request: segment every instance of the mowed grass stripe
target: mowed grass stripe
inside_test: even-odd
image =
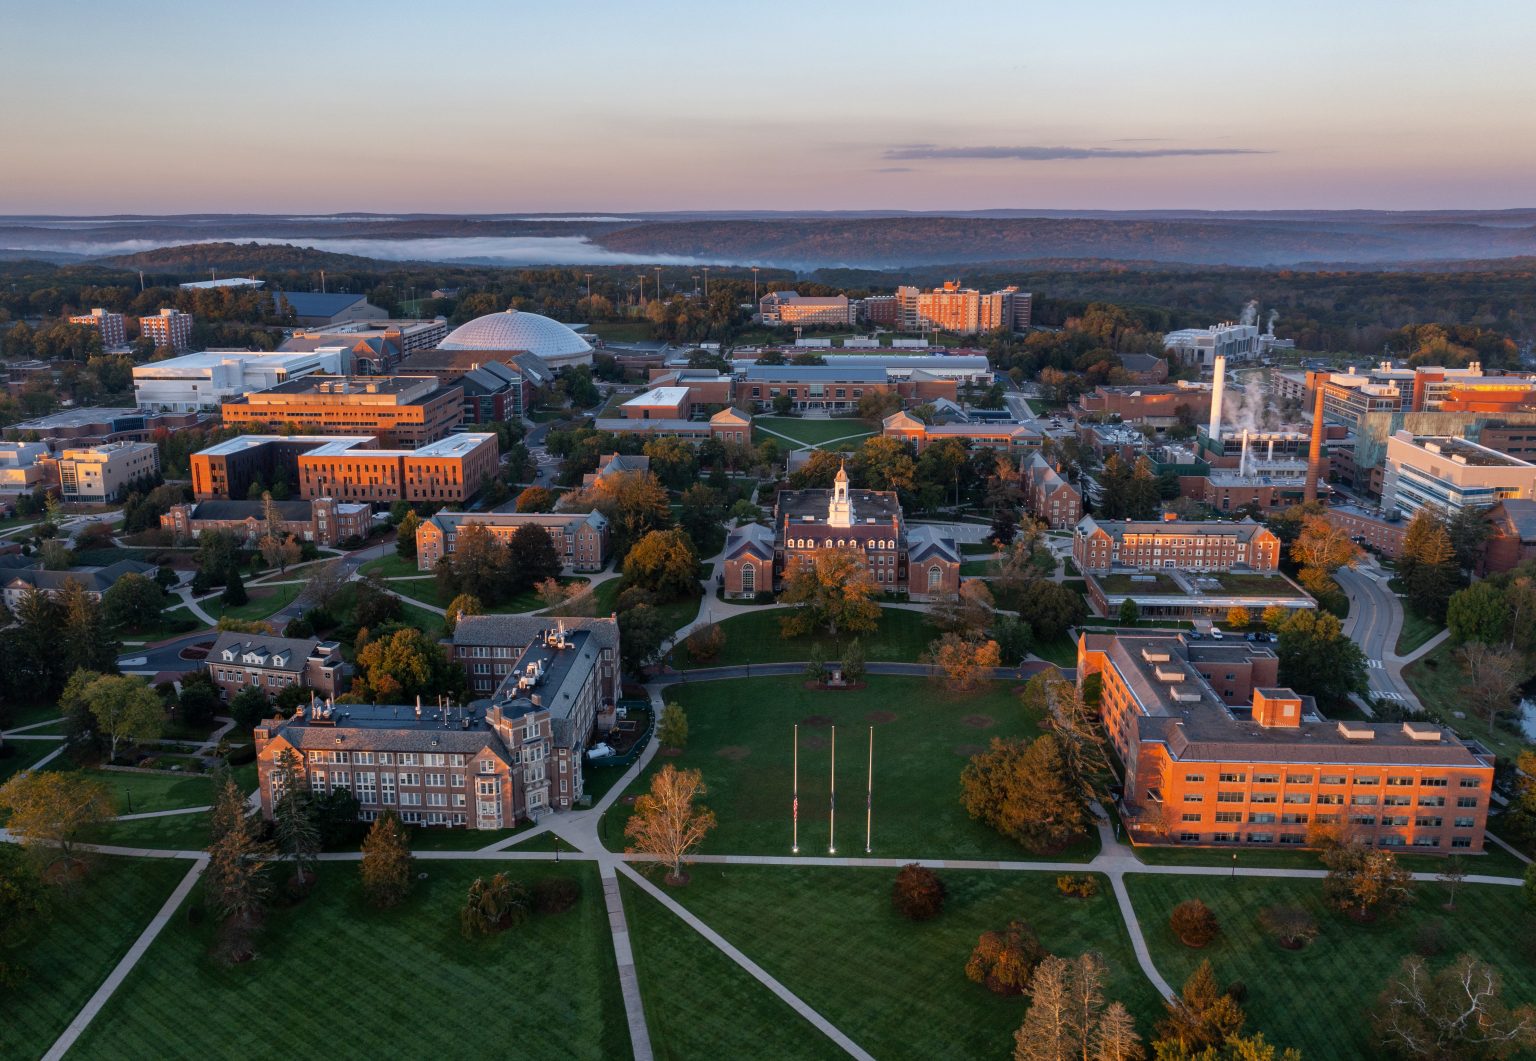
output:
[[[607,1058],[627,1055],[630,1048],[602,895],[595,869],[588,866],[539,867],[439,861],[417,864],[428,876],[402,908],[377,912],[363,902],[356,863],[322,864],[317,888],[304,903],[274,907],[253,961],[229,968],[209,956],[215,928],[205,916],[193,924],[188,914],[202,902],[200,889],[193,894],[77,1045],[77,1056],[96,1058],[231,1057],[292,1056],[324,1051],[350,1057],[428,1058],[514,1055],[524,1058]],[[544,875],[566,874],[582,881],[579,905],[563,914],[535,918],[490,940],[467,942],[459,934],[457,912],[471,879],[501,869],[527,882]]]
[[[652,1046],[659,1061],[714,1061],[719,1058],[771,1057],[785,1061],[828,1061],[846,1056],[839,1047],[670,911],[622,876],[620,880]]]
[[[1177,988],[1202,960],[1210,959],[1220,982],[1242,981],[1247,988],[1248,1031],[1263,1030],[1271,1043],[1300,1049],[1307,1061],[1348,1061],[1373,1054],[1367,1011],[1405,957],[1414,952],[1417,933],[1429,922],[1442,921],[1443,952],[1431,960],[1438,966],[1467,951],[1498,967],[1507,1002],[1536,1004],[1536,965],[1529,950],[1536,935],[1536,916],[1526,907],[1519,888],[1465,885],[1458,890],[1455,911],[1441,909],[1449,891],[1441,884],[1416,884],[1414,903],[1392,918],[1363,926],[1323,905],[1321,880],[1195,877],[1128,874],[1125,881],[1158,970]],[[1264,908],[1282,903],[1309,908],[1322,928],[1319,938],[1301,951],[1285,951],[1262,932],[1257,919]],[[1168,925],[1169,914],[1178,901],[1198,897],[1216,913],[1222,934],[1204,949],[1192,950],[1177,940]]]
[[[826,855],[830,845],[831,729],[837,725],[837,854],[858,857],[864,854],[869,729],[874,728],[873,856],[1030,859],[1024,848],[969,818],[960,803],[960,774],[968,759],[995,737],[1035,736],[1039,722],[1026,712],[1009,683],[989,683],[972,694],[950,694],[927,679],[870,675],[863,690],[809,691],[797,676],[674,684],[664,691],[663,700],[681,703],[689,719],[689,740],[681,756],[659,755],[630,793],[644,791],[652,775],[666,764],[701,770],[708,790],[701,802],[715,812],[719,824],[700,849],[711,854],[790,854],[794,743],[793,725],[800,723],[800,847],[805,855]],[[604,822],[609,846],[622,846],[622,828],[628,812],[622,804]],[[1096,834],[1052,858],[1085,860],[1097,851]]]
[[[0,1013],[0,1057],[23,1058],[43,1056],[125,954],[185,874],[191,864],[181,860],[103,858],[96,861],[83,881],[49,889],[52,911],[16,953],[5,957],[25,967],[25,981],[7,992]]]
[[[964,977],[965,964],[981,932],[1004,928],[1011,919],[1028,920],[1050,952],[1071,957],[1090,949],[1101,953],[1111,970],[1106,996],[1123,1001],[1144,1025],[1159,1008],[1155,992],[1141,974],[1105,878],[1099,895],[1089,900],[1066,899],[1057,893],[1054,875],[939,871],[949,893],[942,914],[932,922],[914,923],[897,916],[889,900],[895,870],[710,866],[693,866],[692,881],[672,894],[869,1052],[885,1061],[977,1058],[1004,1061],[1012,1056],[1012,1034],[1024,1018],[1028,999],[998,997]]]

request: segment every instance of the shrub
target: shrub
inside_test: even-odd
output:
[[[1059,891],[1063,896],[1082,899],[1093,898],[1098,892],[1099,888],[1097,879],[1091,875],[1062,875],[1057,878],[1056,884]]]
[[[460,911],[461,932],[466,939],[493,934],[527,919],[529,902],[527,888],[519,881],[512,880],[503,873],[497,873],[488,881],[483,878],[476,878],[469,887],[464,905]]]
[[[1015,920],[1002,932],[987,931],[981,935],[965,967],[966,976],[973,982],[980,983],[998,995],[1018,995],[1026,992],[1037,966],[1048,954],[1027,922]]]
[[[1316,937],[1319,929],[1315,918],[1304,907],[1293,905],[1277,905],[1263,910],[1260,915],[1260,923],[1264,930],[1273,936],[1280,945],[1292,949],[1299,949]]]
[[[1170,927],[1185,945],[1196,948],[1204,947],[1214,940],[1220,932],[1216,917],[1204,903],[1196,898],[1179,903],[1173,910],[1170,917]]]
[[[719,624],[711,624],[693,631],[687,638],[685,642],[691,661],[706,661],[715,659],[724,647],[726,636]]]
[[[540,878],[534,885],[532,899],[535,911],[541,915],[561,913],[573,907],[579,899],[581,891],[579,882],[575,878],[563,876]]]
[[[922,921],[933,919],[941,912],[946,893],[945,885],[932,870],[914,863],[905,866],[900,870],[893,885],[892,902],[898,913],[911,920]]]

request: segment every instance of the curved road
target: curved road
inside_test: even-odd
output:
[[[1401,676],[1402,659],[1396,654],[1396,646],[1403,622],[1403,612],[1400,600],[1387,584],[1388,574],[1375,566],[1362,566],[1353,569],[1341,568],[1334,577],[1350,600],[1350,613],[1343,625],[1343,632],[1360,646],[1367,660],[1370,696],[1405,702],[1416,708],[1422,706]]]

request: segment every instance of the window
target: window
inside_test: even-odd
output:
[[[399,785],[403,787],[408,786],[419,787],[421,783],[421,774],[413,772],[401,772],[398,776]]]
[[[1254,783],[1259,784],[1275,784],[1279,783],[1279,776],[1270,774],[1256,774],[1254,778]]]
[[[1246,794],[1241,792],[1218,792],[1217,797],[1217,803],[1241,803],[1246,801]]]
[[[1289,804],[1300,804],[1298,805],[1310,804],[1312,798],[1310,794],[1304,793],[1287,793],[1284,798],[1284,803]]]
[[[481,759],[479,762],[479,772],[482,774],[492,774],[495,770],[495,764],[494,760],[488,759]]]
[[[1386,781],[1387,785],[1393,787],[1412,787],[1415,779],[1410,776],[1395,776],[1393,777],[1388,777]]]
[[[1477,797],[1458,797],[1456,805],[1459,808],[1474,808],[1479,805],[1479,801]]]
[[[1249,824],[1273,824],[1277,816],[1273,813],[1265,812],[1263,813],[1249,813]]]
[[[942,570],[939,565],[935,564],[928,569],[928,588],[930,592],[935,591],[941,587],[942,583]]]
[[[1375,806],[1377,803],[1377,797],[1368,795],[1357,795],[1352,797],[1350,801],[1353,806]]]
[[[1241,773],[1221,773],[1219,776],[1219,781],[1227,783],[1240,783],[1246,781],[1246,775]]]
[[[1380,783],[1380,778],[1372,774],[1367,776],[1357,776],[1353,779],[1353,783],[1357,785],[1376,785]]]
[[[381,804],[394,804],[396,796],[395,789],[396,784],[394,773],[385,772],[380,774],[381,794]]]
[[[1354,824],[1365,826],[1374,826],[1377,818],[1373,815],[1357,815],[1351,817],[1350,821]]]
[[[1468,817],[1458,817],[1453,820],[1453,825],[1457,828],[1473,828],[1475,825],[1475,819]]]
[[[1453,837],[1451,844],[1452,848],[1466,849],[1472,847],[1472,842],[1470,838],[1466,837]]]
[[[1198,842],[1200,838],[1200,834],[1193,832],[1181,832],[1179,836],[1180,842]]]
[[[1219,823],[1240,823],[1242,820],[1242,813],[1235,811],[1221,811],[1215,813],[1215,821]]]
[[[1293,784],[1300,785],[1312,783],[1313,774],[1307,773],[1305,774],[1287,774],[1285,779],[1287,784]]]
[[[1186,794],[1184,797],[1184,802],[1189,803],[1198,803],[1203,802],[1203,795],[1199,794]]]
[[[1471,777],[1464,777],[1459,780],[1459,787],[1464,788],[1481,788],[1481,782],[1479,778]]]
[[[451,776],[451,787],[461,789],[465,787],[466,782],[465,775],[456,773]]]
[[[1293,814],[1282,814],[1281,819],[1282,824],[1307,824],[1310,816],[1305,813],[1295,813]]]
[[[1383,798],[1383,805],[1395,807],[1405,807],[1411,805],[1411,797],[1404,795],[1390,795]]]
[[[1319,782],[1324,785],[1342,785],[1346,783],[1346,778],[1342,775],[1322,775]]]
[[[1181,820],[1184,822],[1192,822],[1199,823],[1202,819],[1202,815],[1198,812],[1187,812],[1181,815]]]
[[[1186,774],[1184,779],[1186,783],[1197,784],[1204,783],[1205,779],[1204,775],[1198,774]]]
[[[399,765],[404,766],[413,766],[418,765],[418,757],[416,753],[401,753],[399,757]]]
[[[1418,828],[1438,828],[1443,826],[1443,819],[1439,816],[1418,816],[1415,823]]]
[[[1275,793],[1254,793],[1251,798],[1251,802],[1257,804],[1271,804],[1277,802],[1277,797]]]
[[[1422,807],[1442,807],[1445,803],[1445,796],[1426,796],[1422,795],[1418,797],[1418,805]]]
[[[756,593],[755,582],[755,565],[748,561],[741,566],[741,587],[743,592]]]
[[[1448,783],[1447,779],[1443,778],[1423,778],[1420,782],[1420,787],[1446,787]]]
[[[482,780],[477,782],[477,795],[484,796],[497,794],[498,788],[498,783],[494,780]]]

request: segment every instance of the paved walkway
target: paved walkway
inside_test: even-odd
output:
[[[205,611],[192,592],[189,586],[178,586],[175,590],[175,594],[180,598],[184,606],[198,619],[211,627],[217,625],[217,619]]]
[[[129,950],[46,1054],[43,1061],[55,1061],[64,1057],[147,950],[178,909],[206,868],[206,860],[200,856]]]

